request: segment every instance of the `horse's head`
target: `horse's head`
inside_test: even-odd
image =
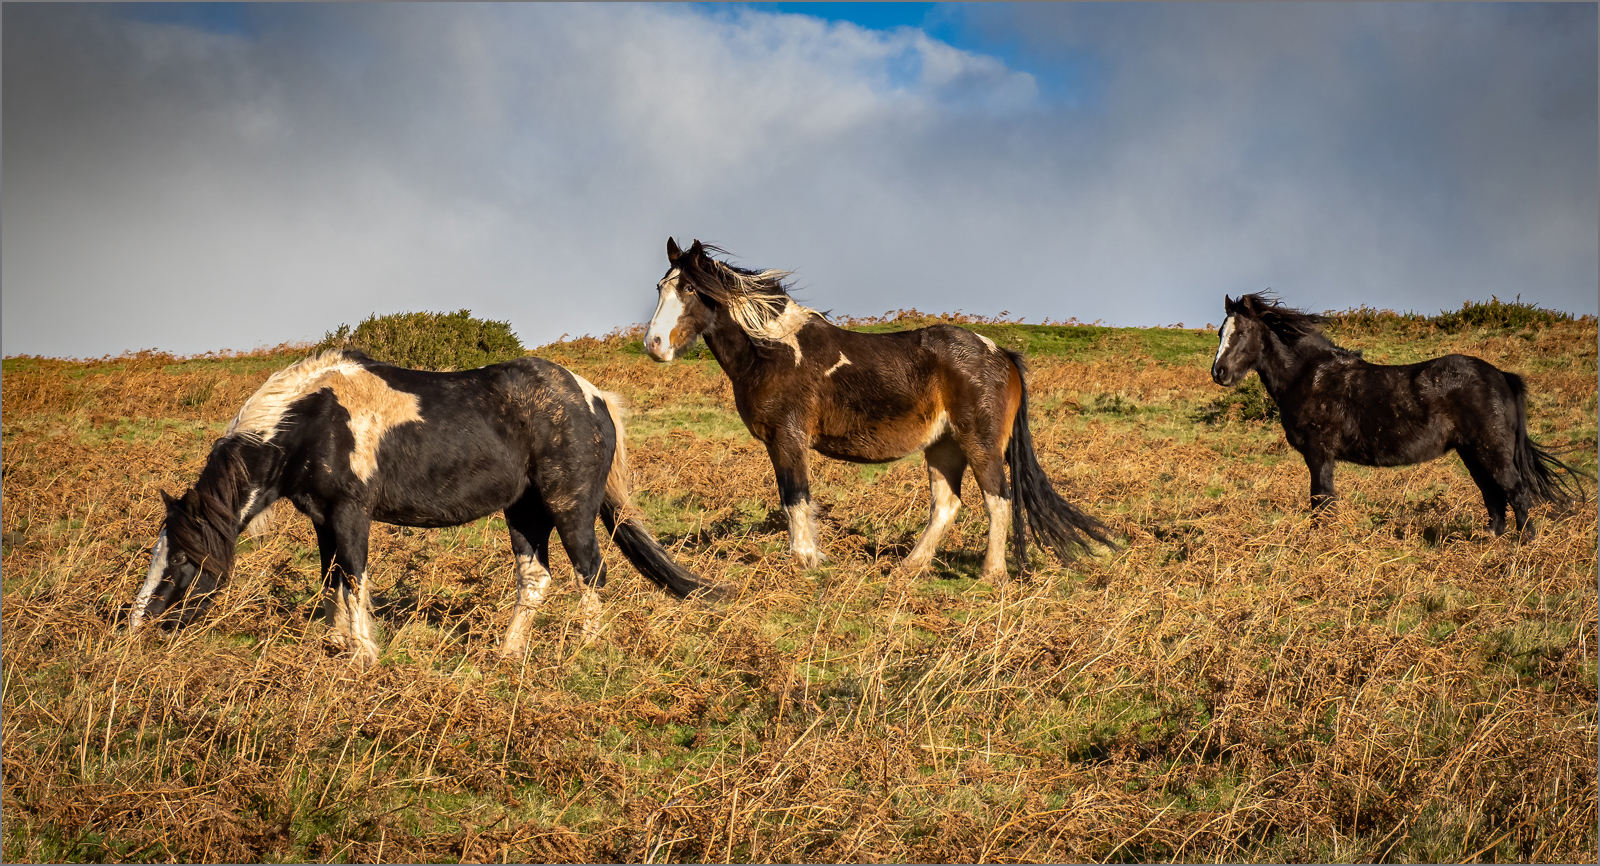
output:
[[[181,627],[193,621],[209,607],[210,597],[232,567],[232,539],[223,539],[201,512],[205,507],[196,491],[191,490],[179,499],[162,492],[166,508],[166,518],[154,548],[146,581],[133,603],[129,623],[129,630],[137,630],[145,619],[158,619],[171,610],[177,609],[175,624]],[[225,552],[219,549],[224,540],[228,545]]]
[[[683,354],[714,323],[715,313],[685,274],[687,269],[702,273],[714,266],[698,238],[687,251],[681,250],[670,236],[667,243],[668,270],[657,285],[659,296],[657,308],[644,334],[644,345],[649,355],[657,361],[669,362]]]
[[[1225,295],[1226,318],[1219,331],[1219,344],[1211,369],[1212,378],[1217,384],[1229,387],[1236,385],[1252,371],[1263,349],[1267,329],[1260,316],[1261,311],[1257,295],[1248,294],[1235,301]]]

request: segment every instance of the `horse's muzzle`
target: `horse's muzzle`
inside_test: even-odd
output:
[[[659,335],[647,333],[643,340],[644,346],[647,353],[652,359],[658,362],[669,362],[673,359],[674,353],[672,344]]]

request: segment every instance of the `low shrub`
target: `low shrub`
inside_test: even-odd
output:
[[[1490,302],[1467,302],[1457,311],[1442,311],[1439,315],[1428,318],[1430,322],[1443,330],[1458,331],[1480,327],[1518,330],[1537,325],[1541,326],[1557,322],[1572,321],[1574,317],[1568,313],[1541,308],[1534,304],[1521,302],[1519,294],[1514,302],[1503,302],[1493,295]]]
[[[320,351],[334,348],[356,348],[379,360],[416,369],[438,370],[475,368],[524,356],[526,352],[508,322],[475,319],[466,308],[453,313],[411,312],[369,316],[353,330],[346,324],[327,334],[314,350]]]

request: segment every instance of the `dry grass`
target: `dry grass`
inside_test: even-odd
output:
[[[1034,431],[1045,467],[1070,497],[1127,534],[1128,546],[1063,566],[1034,552],[1034,575],[996,587],[976,581],[985,524],[974,488],[930,575],[909,581],[893,571],[926,519],[926,477],[920,458],[871,469],[817,459],[814,484],[831,565],[808,573],[791,566],[770,463],[737,421],[726,380],[709,359],[654,366],[619,334],[539,350],[630,400],[635,481],[657,533],[695,570],[744,587],[738,599],[717,607],[677,602],[650,588],[612,550],[602,637],[579,646],[571,595],[555,594],[516,664],[493,654],[513,602],[510,560],[501,520],[434,532],[375,527],[371,559],[387,641],[379,668],[362,674],[320,651],[314,535],[304,519],[287,513],[275,532],[243,543],[235,580],[201,626],[131,640],[114,624],[142,578],[160,515],[158,489],[182,489],[237,406],[288,354],[188,360],[149,355],[93,363],[7,359],[4,384],[3,855],[6,860],[162,860],[1391,861],[1511,860],[1589,862],[1596,860],[1596,511],[1593,499],[1563,515],[1541,510],[1536,540],[1487,536],[1479,495],[1455,457],[1404,469],[1339,468],[1340,512],[1321,527],[1307,520],[1307,471],[1273,425],[1195,420],[1224,394],[1205,374],[1215,337],[1205,332],[1060,329],[1074,351],[1033,357]],[[1337,338],[1384,362],[1464,350],[1529,377],[1534,436],[1595,468],[1596,331],[1593,319],[1518,333],[1425,334],[1406,344],[1347,327]],[[984,333],[1017,344],[1052,334],[985,322]]]

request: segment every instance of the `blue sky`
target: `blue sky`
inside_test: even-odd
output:
[[[7,354],[94,356],[151,347],[186,353],[309,340],[375,312],[461,309],[509,322],[529,345],[641,322],[650,314],[667,235],[718,242],[750,266],[795,269],[805,303],[855,316],[907,308],[1144,325],[1216,323],[1223,295],[1272,288],[1294,305],[1316,310],[1371,306],[1434,312],[1498,294],[1585,314],[1600,306],[1600,146],[1594,4],[1154,4],[5,4],[3,15],[4,220],[0,220],[0,348]]]

